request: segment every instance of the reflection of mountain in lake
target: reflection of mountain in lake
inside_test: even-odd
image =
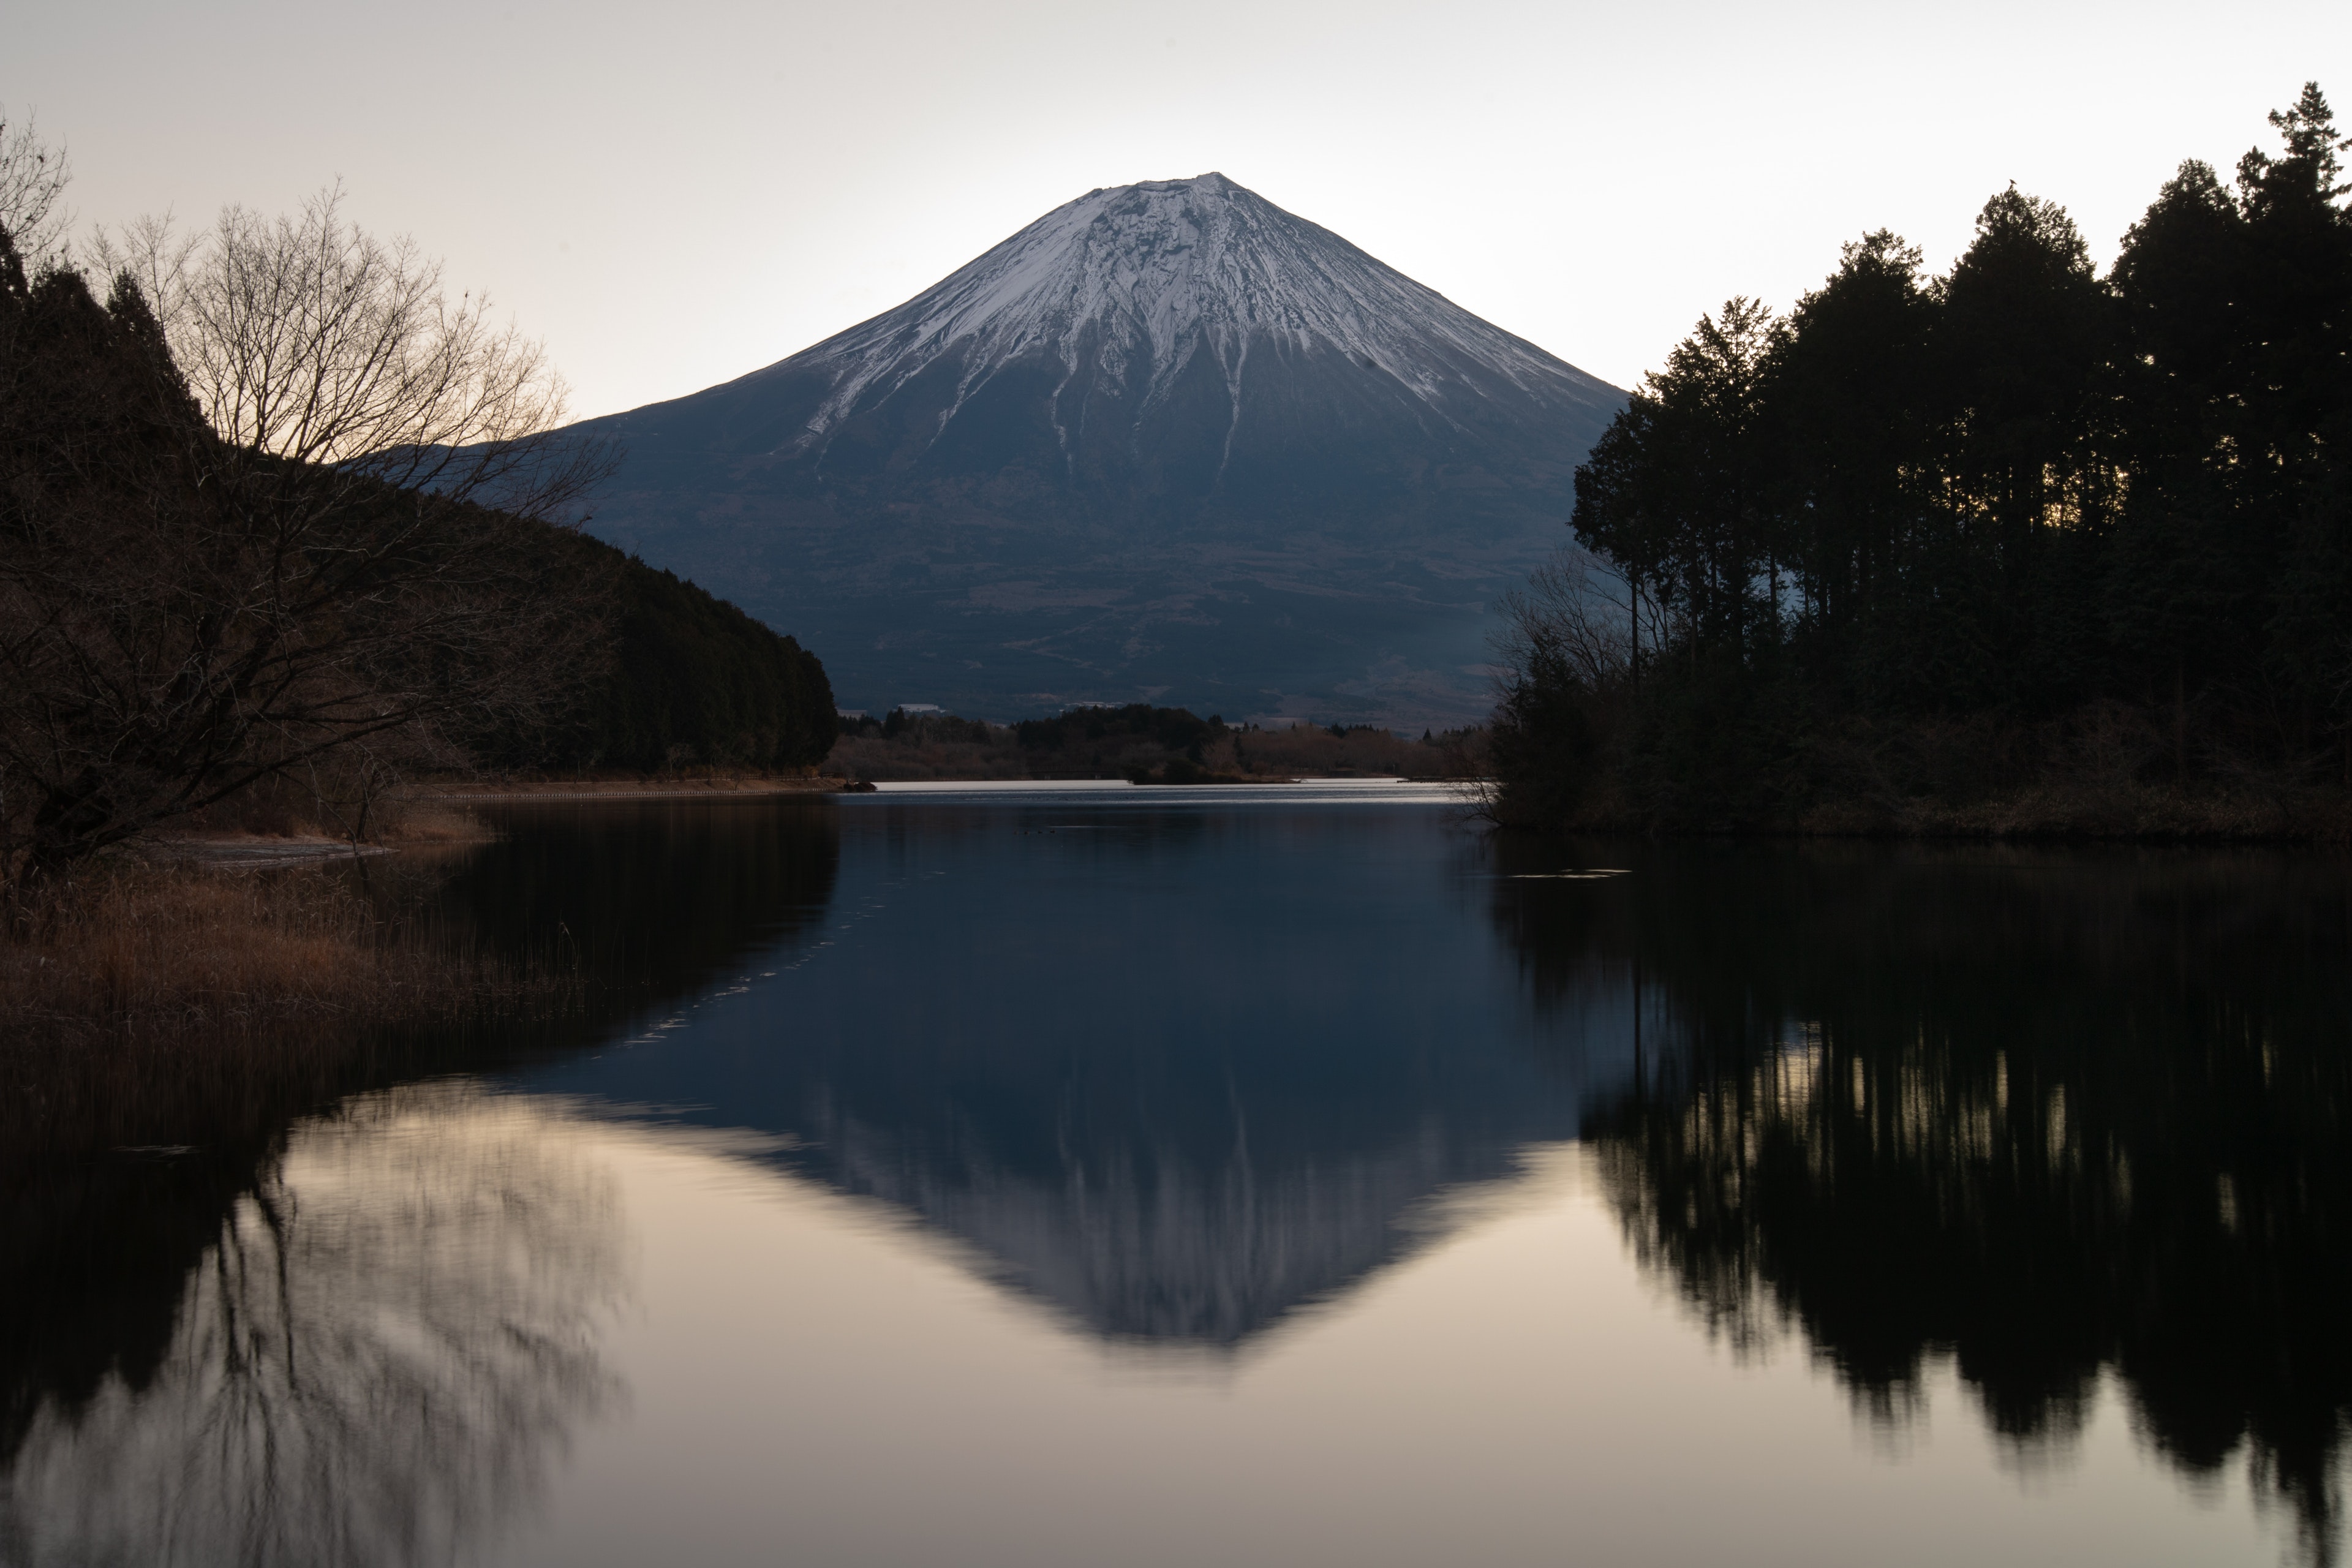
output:
[[[1310,814],[1009,806],[984,808],[845,805],[842,887],[831,940],[776,981],[697,1014],[691,1042],[643,1046],[534,1075],[533,1084],[663,1108],[688,1120],[791,1133],[797,1146],[778,1159],[843,1191],[887,1199],[977,1249],[1002,1278],[1098,1336],[1231,1346],[1357,1281],[1413,1245],[1413,1209],[1449,1185],[1507,1175],[1526,1143],[1570,1135],[1579,1119],[1580,1058],[1547,1053],[1563,1031],[1534,1032],[1506,957],[1444,901],[1475,841],[1431,806]]]
[[[1023,1173],[972,1158],[929,1158],[938,1143],[844,1121],[823,1126],[820,1155],[797,1162],[846,1190],[887,1199],[979,1248],[1013,1281],[1100,1335],[1167,1344],[1234,1345],[1304,1304],[1332,1296],[1398,1257],[1412,1240],[1399,1222],[1431,1195],[1454,1184],[1507,1174],[1518,1141],[1460,1139],[1435,1119],[1396,1143],[1285,1162],[1265,1160],[1235,1136],[1221,1165],[1209,1146],[1188,1146],[1163,1131],[1160,1143],[1121,1145],[1116,1136],[1074,1158],[1058,1175]]]
[[[2209,1475],[2242,1455],[2257,1485],[2292,1505],[2310,1559],[2331,1561],[2340,1529],[2344,1436],[2352,1416],[2352,1355],[2342,1321],[2352,1276],[2341,1229],[2352,1213],[2352,1063],[2343,1030],[2352,1005],[2344,868],[2251,855],[1612,849],[1634,874],[1613,882],[1501,881],[1496,913],[1543,984],[1639,967],[1653,1037],[1674,1045],[1646,1085],[1593,1119],[1611,1191],[1633,1246],[1712,1327],[1742,1342],[1769,1339],[1790,1323],[1881,1421],[1912,1409],[1928,1360],[1949,1355],[1995,1431],[2022,1451],[2064,1446],[2082,1425],[2105,1372],[2119,1375],[2146,1438],[2188,1473]]]

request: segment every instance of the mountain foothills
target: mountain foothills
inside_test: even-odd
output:
[[[1619,392],[1473,315],[1331,234],[1213,174],[1096,191],[1053,211],[900,307],[736,382],[579,427],[626,448],[591,526],[604,538],[695,579],[822,649],[845,703],[878,711],[909,700],[1013,718],[1080,701],[1152,700],[1237,715],[1307,714],[1420,728],[1481,718],[1490,704],[1484,607],[1550,552],[1570,504],[1573,467],[1623,401]]]
[[[2245,154],[2229,184],[2203,163],[2185,163],[2127,236],[2105,278],[2062,208],[2011,188],[1984,205],[1970,247],[1944,276],[1924,277],[1918,251],[1883,231],[1849,245],[1836,271],[1783,320],[1741,298],[1707,318],[1633,397],[1577,473],[1574,530],[1589,554],[1555,564],[1514,607],[1517,671],[1493,735],[1503,818],[1548,825],[2346,835],[2352,770],[2352,234],[2339,132],[2316,84],[2271,120],[2284,145]]]

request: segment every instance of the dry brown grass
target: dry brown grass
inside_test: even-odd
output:
[[[486,842],[494,836],[482,819],[472,813],[427,797],[399,802],[400,808],[391,825],[378,836],[378,842],[404,846],[453,845]]]
[[[194,1141],[174,1129],[220,1130],[293,1098],[329,1094],[370,1059],[422,1036],[457,1034],[481,1021],[565,1009],[573,1000],[570,976],[520,972],[414,923],[383,918],[340,868],[315,866],[254,871],[123,858],[88,869],[35,902],[20,901],[0,949],[0,1153]]]
[[[815,771],[767,773],[700,766],[655,773],[595,773],[540,775],[504,774],[477,777],[447,776],[415,784],[395,804],[407,813],[434,810],[439,802],[521,798],[645,797],[832,793],[839,788],[839,777],[820,776]]]

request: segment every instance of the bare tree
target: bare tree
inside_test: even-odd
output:
[[[182,237],[168,216],[142,218],[92,242],[93,270],[135,284],[159,319],[174,363],[229,462],[269,468],[277,488],[299,475],[305,508],[331,508],[385,485],[537,517],[556,517],[577,504],[598,473],[603,453],[552,435],[565,416],[566,390],[539,344],[497,321],[488,294],[445,292],[440,264],[421,256],[411,239],[380,241],[343,219],[340,187],[312,196],[299,215],[271,218],[232,205],[208,231]]]
[[[384,245],[343,220],[331,190],[279,220],[232,207],[206,232],[182,238],[165,220],[142,221],[90,247],[114,283],[101,309],[78,273],[56,268],[29,280],[13,255],[1,257],[0,519],[11,547],[0,556],[0,876],[16,880],[138,835],[274,775],[317,769],[329,759],[438,751],[548,711],[594,666],[596,586],[551,530],[572,522],[612,454],[558,434],[564,393],[538,346],[494,321],[487,298],[445,292],[438,269],[404,241]]]
[[[1617,715],[1635,675],[1636,636],[1644,601],[1623,574],[1588,551],[1570,547],[1532,574],[1526,588],[1507,594],[1496,605],[1500,624],[1493,643],[1501,667],[1488,742],[1491,774],[1474,787],[1470,804],[1475,813],[1502,825],[1559,825],[1576,810],[1598,777],[1600,759],[1617,726]]]
[[[1503,667],[1501,697],[1507,698],[1513,684],[1552,666],[1597,692],[1627,678],[1632,669],[1639,605],[1623,573],[1604,560],[1577,546],[1563,550],[1532,574],[1525,588],[1506,593],[1496,604],[1500,625],[1493,645]]]
[[[59,201],[70,178],[69,163],[63,147],[50,148],[40,140],[36,123],[29,118],[15,124],[0,114],[0,230],[7,233],[20,256],[36,269],[58,258],[71,218]]]

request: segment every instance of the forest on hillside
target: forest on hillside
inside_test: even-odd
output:
[[[0,125],[0,894],[21,893],[103,850],[268,794],[302,794],[317,825],[363,837],[376,804],[421,774],[476,770],[673,769],[687,763],[805,772],[834,742],[833,696],[817,658],[737,609],[577,531],[583,506],[615,454],[562,432],[562,386],[533,345],[487,315],[478,296],[446,297],[434,265],[345,224],[331,192],[277,221],[232,207],[206,234],[181,240],[159,219],[93,241],[97,282],[60,243],[51,213],[63,179],[50,152]]]
[[[1985,203],[1970,245],[1946,273],[1927,275],[1919,249],[1883,229],[1845,246],[1836,270],[1783,316],[1744,296],[1706,317],[1635,394],[1578,470],[1572,547],[1507,605],[1509,677],[1495,725],[1496,816],[1517,825],[2300,833],[2339,829],[2352,764],[2352,236],[2338,129],[2315,83],[2271,120],[2278,145],[2245,153],[2230,179],[2192,160],[2161,188],[2103,276],[2063,208],[2011,186]]]
[[[694,584],[577,531],[551,531],[546,548],[570,559],[572,570],[597,588],[606,637],[585,689],[562,710],[529,728],[511,726],[477,738],[471,755],[482,765],[528,771],[653,773],[697,766],[781,773],[810,769],[823,762],[835,741],[836,721],[831,687],[820,659],[796,641]]]

